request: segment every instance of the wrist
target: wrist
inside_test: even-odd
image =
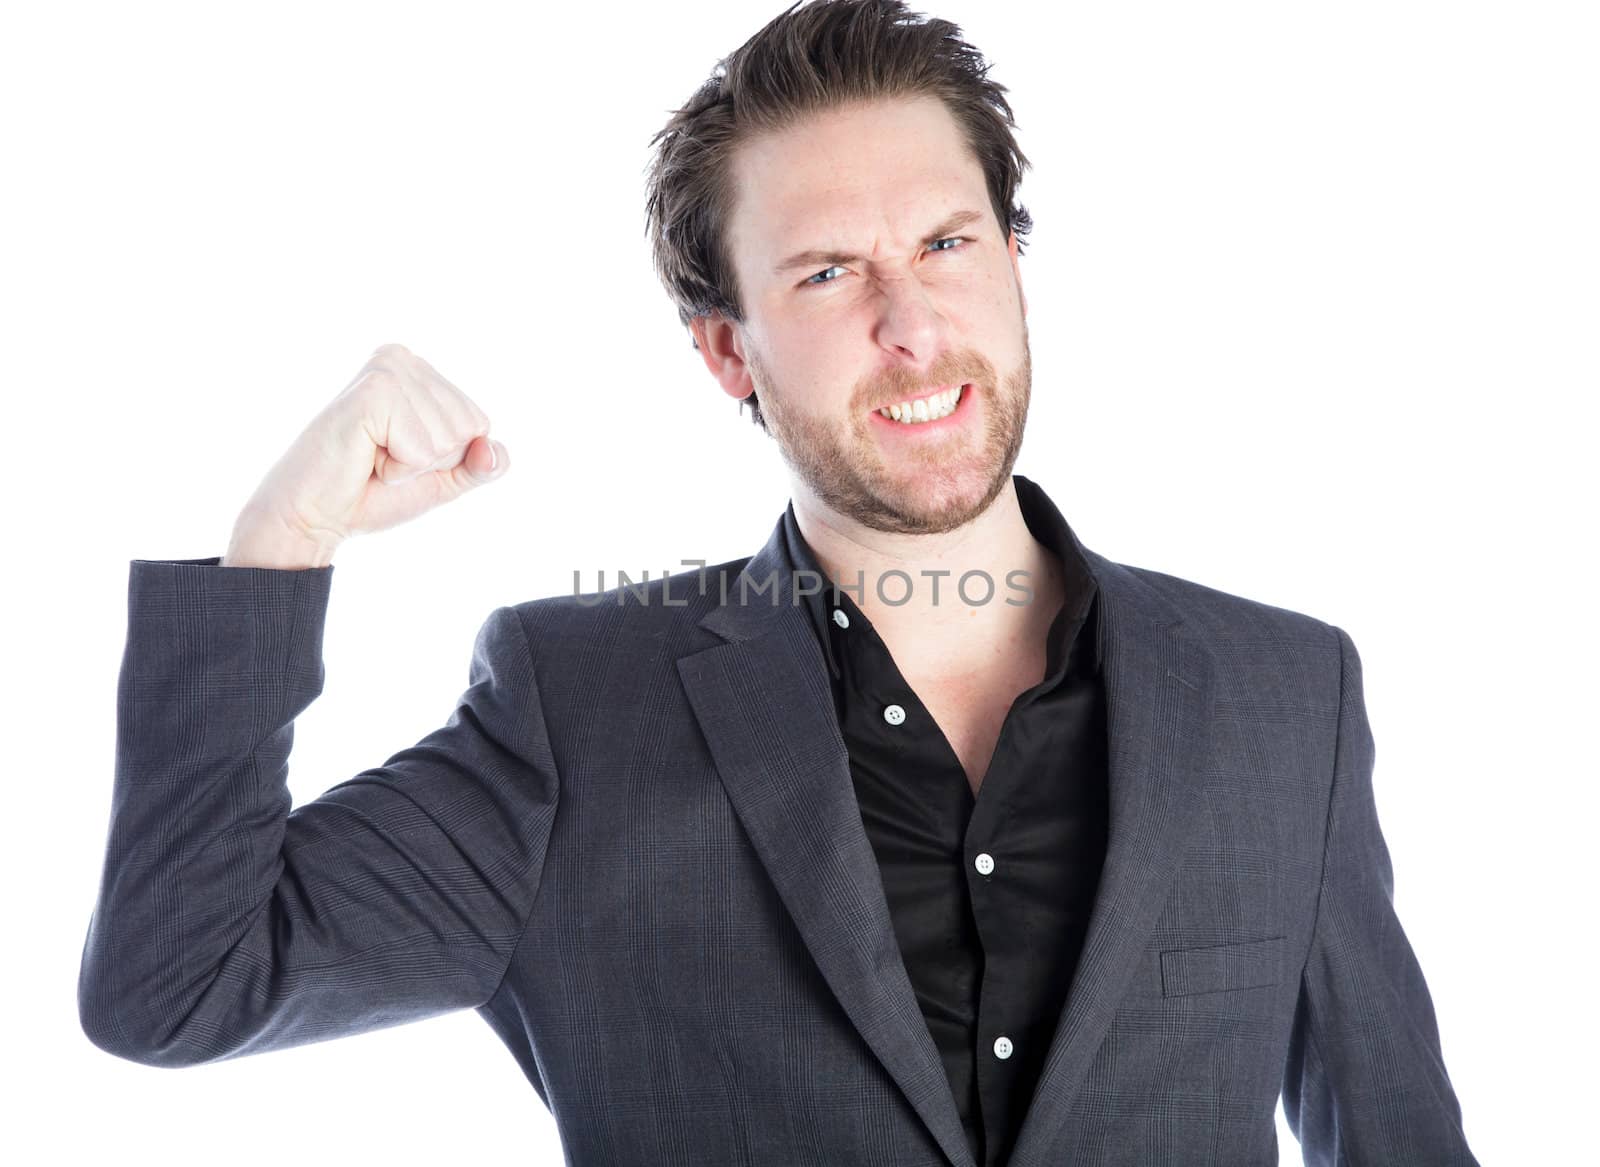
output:
[[[223,567],[256,567],[286,570],[302,570],[330,566],[338,542],[318,540],[302,534],[275,517],[247,511],[236,522],[227,550],[218,564]]]

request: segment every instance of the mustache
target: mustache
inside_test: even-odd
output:
[[[858,399],[867,403],[866,410],[873,411],[906,401],[926,397],[934,393],[952,388],[979,389],[993,383],[994,371],[986,360],[974,353],[970,353],[942,368],[937,368],[922,376],[913,377],[902,371],[888,375],[858,394]]]
[[[876,404],[869,407],[869,412],[883,409],[895,404],[926,397],[939,391],[960,388],[965,392],[975,387],[975,382],[969,381],[953,381],[936,383],[928,387],[911,390],[895,396],[885,396]]]

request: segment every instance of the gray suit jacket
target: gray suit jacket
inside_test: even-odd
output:
[[[293,810],[285,782],[295,719],[322,691],[324,619],[333,570],[221,569],[217,559],[130,562],[128,637],[119,680],[116,774],[104,872],[83,953],[79,990],[82,1027],[98,1048],[151,1066],[187,1066],[350,1035],[472,1007],[502,1039],[557,1122],[569,1164],[972,1166],[948,1080],[904,969],[829,694],[821,650],[787,579],[740,599],[739,576],[771,577],[782,523],[757,556],[622,592],[537,599],[493,610],[477,635],[466,690],[444,727]],[[1012,1165],[1276,1165],[1279,1092],[1308,1164],[1472,1165],[1422,972],[1392,907],[1392,870],[1375,811],[1360,659],[1347,633],[1316,619],[1103,558],[1079,545],[1102,591],[1110,767],[1110,840],[1084,947]]]

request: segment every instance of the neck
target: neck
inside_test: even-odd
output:
[[[1041,644],[1064,597],[1063,571],[1058,558],[1034,538],[1022,514],[1013,479],[984,512],[962,527],[944,533],[909,535],[869,529],[829,509],[797,485],[792,494],[797,524],[828,580],[836,580],[870,621],[905,675],[965,675],[999,667]],[[964,574],[976,573],[958,588]]]

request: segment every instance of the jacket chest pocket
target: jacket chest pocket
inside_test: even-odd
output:
[[[1162,951],[1160,955],[1161,991],[1163,998],[1232,991],[1277,985],[1282,981],[1287,950],[1287,937],[1277,936],[1263,939]]]

